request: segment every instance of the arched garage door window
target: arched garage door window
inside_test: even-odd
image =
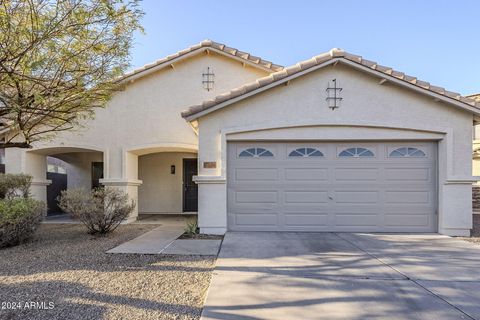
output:
[[[313,148],[297,148],[289,153],[289,157],[323,157],[324,155],[320,150]]]
[[[426,156],[425,152],[417,148],[411,147],[402,147],[394,150],[390,152],[389,157],[397,157],[395,158],[402,157],[426,157]]]
[[[249,148],[240,152],[239,157],[256,157],[254,158],[263,157],[273,157],[273,153],[270,151],[266,149],[262,148]]]
[[[344,150],[339,153],[339,157],[345,157],[343,158],[354,157],[374,157],[374,153],[370,150],[365,148],[357,147],[353,147],[355,148],[349,148]]]

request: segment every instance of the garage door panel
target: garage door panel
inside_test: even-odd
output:
[[[302,190],[290,191],[288,190],[284,192],[284,204],[313,203],[328,203],[328,195],[327,191],[320,191]]]
[[[378,214],[359,214],[355,212],[350,214],[346,213],[336,214],[335,217],[335,226],[348,227],[362,226],[365,227],[367,226],[372,227],[378,227]]]
[[[279,175],[278,173],[279,169],[269,168],[236,168],[234,177],[236,181],[273,181],[278,180]]]
[[[427,191],[418,191],[420,190],[414,191],[400,190],[394,191],[386,191],[385,203],[390,204],[429,204],[431,199],[431,192]]]
[[[286,182],[291,181],[328,181],[328,168],[285,168],[284,172],[285,172],[284,178]]]
[[[430,175],[431,168],[425,167],[423,168],[389,168],[385,169],[386,171],[386,176],[385,180],[388,181],[413,181],[411,182],[422,181],[427,182],[431,181],[431,173]]]
[[[421,215],[430,215],[432,211],[432,206],[430,205],[425,205],[421,206],[417,205],[406,205],[403,204],[399,205],[385,205],[383,210],[385,213],[385,215],[402,215],[406,216]]]
[[[402,227],[400,226],[411,227],[413,226],[418,227],[428,227],[430,223],[430,217],[428,214],[420,215],[405,215],[399,214],[401,215],[385,215],[385,226],[391,226]]]
[[[274,191],[239,191],[235,193],[235,203],[239,204],[240,203],[244,204],[255,203],[259,203],[276,204],[278,201],[278,192]]]
[[[380,176],[379,169],[375,168],[350,167],[346,168],[339,168],[335,169],[335,181],[347,181],[352,182],[352,181],[356,182],[361,183],[365,181],[378,181]]]
[[[342,204],[351,203],[355,204],[374,203],[378,203],[379,199],[379,191],[364,191],[358,190],[344,191],[340,191],[336,190],[334,193],[334,199],[335,203]]]
[[[244,213],[235,215],[236,224],[240,226],[249,226],[253,225],[264,226],[276,226],[278,223],[278,218],[276,214],[272,213],[273,214],[261,213]]]
[[[284,223],[286,227],[290,226],[297,227],[302,226],[306,227],[319,226],[323,226],[327,227],[329,223],[329,218],[327,212],[323,213],[310,213],[304,212],[300,213],[286,213],[284,216]]]
[[[249,231],[293,231],[424,232],[436,231],[436,147],[434,143],[426,142],[337,143],[269,142],[236,142],[228,144],[227,173],[228,221],[230,230]],[[273,156],[265,157],[239,157],[241,151],[249,148],[254,154],[257,147],[270,150]],[[356,148],[368,148],[373,154],[362,158],[361,151],[354,155]],[[340,157],[338,153],[350,148],[350,157]],[[321,156],[309,156],[314,148],[321,151]],[[413,148],[421,149],[425,156],[420,158],[421,153],[415,153]],[[293,150],[296,156],[289,156]],[[411,153],[403,156],[402,153]]]

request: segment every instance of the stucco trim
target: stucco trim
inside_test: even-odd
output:
[[[128,152],[139,156],[153,153],[170,152],[181,152],[194,153],[198,153],[198,144],[189,144],[170,142],[163,142],[159,143],[155,143],[138,145],[126,147],[123,151]]]
[[[99,182],[104,185],[107,186],[139,186],[143,183],[142,180],[132,179],[100,179]]]
[[[52,182],[52,180],[45,179],[47,180],[33,180],[31,183],[32,186],[47,186],[51,184]]]
[[[444,182],[445,185],[456,184],[471,184],[476,182],[480,180],[480,177],[471,177],[473,178],[467,177],[469,178],[461,178],[449,179]]]
[[[200,104],[192,106],[182,112],[182,116],[188,121],[192,121],[198,118],[222,108],[292,80],[309,73],[333,64],[342,63],[356,69],[370,74],[384,80],[429,96],[439,101],[442,101],[470,112],[478,116],[480,115],[480,101],[476,101],[472,98],[462,96],[458,93],[448,91],[443,88],[434,86],[427,82],[421,81],[416,78],[394,70],[391,68],[381,66],[374,62],[366,60],[359,56],[353,55],[339,49],[332,49],[330,52],[320,55],[264,77],[218,96],[211,100],[207,100]]]
[[[417,128],[407,127],[400,123],[387,125],[379,123],[376,124],[371,122],[367,123],[349,122],[347,121],[341,124],[333,122],[328,122],[319,123],[315,121],[307,121],[298,123],[286,122],[267,123],[245,126],[223,128],[220,132],[220,147],[219,149],[220,155],[218,163],[217,171],[219,179],[226,179],[227,144],[230,140],[228,136],[232,134],[260,131],[265,131],[279,129],[289,129],[305,127],[348,127],[384,129],[402,130],[406,131],[438,134],[442,136],[434,139],[426,139],[432,141],[439,141],[446,140],[447,136],[452,135],[448,128],[446,131],[439,131],[427,124],[422,128]],[[450,167],[452,164],[448,168],[449,174],[452,169]],[[416,140],[425,140],[425,138],[420,138]],[[363,140],[360,136],[358,140]],[[447,147],[451,148],[450,143]]]
[[[206,176],[198,175],[193,177],[193,181],[198,184],[226,184],[226,177],[224,176]]]
[[[108,150],[105,148],[100,148],[97,146],[82,144],[47,144],[39,146],[33,147],[32,149],[26,150],[26,152],[33,153],[43,154],[48,155],[54,155],[59,153],[72,152],[100,152],[104,153]],[[72,151],[68,151],[67,149],[73,149]],[[55,151],[57,153],[51,153]]]
[[[401,123],[390,125],[386,125],[382,123],[376,123],[371,121],[363,123],[356,121],[347,121],[340,123],[333,121],[325,121],[320,123],[313,120],[311,121],[293,122],[289,121],[259,124],[247,126],[231,127],[222,129],[222,134],[228,135],[231,134],[257,131],[261,131],[277,129],[283,129],[303,127],[359,127],[370,128],[389,129],[430,133],[439,134],[445,134],[449,131],[440,131],[427,125],[422,128],[417,128],[405,126]]]

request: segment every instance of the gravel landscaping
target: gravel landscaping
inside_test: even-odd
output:
[[[199,319],[215,262],[214,257],[117,254],[106,254],[105,251],[136,237],[156,227],[156,225],[122,225],[114,233],[104,237],[98,237],[87,234],[83,226],[70,224],[43,224],[29,243],[14,247],[0,250],[0,319],[122,319]],[[10,310],[17,305],[20,309]]]

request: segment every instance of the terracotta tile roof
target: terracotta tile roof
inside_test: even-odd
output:
[[[192,106],[182,112],[182,117],[191,119],[197,114],[212,108],[226,101],[237,98],[241,99],[242,96],[269,85],[273,85],[281,80],[296,74],[306,71],[311,68],[336,60],[340,60],[344,59],[348,61],[381,73],[385,75],[408,83],[415,86],[454,100],[469,105],[470,107],[479,108],[480,113],[480,100],[476,102],[473,98],[465,97],[458,93],[448,91],[440,87],[434,86],[429,83],[395,70],[389,67],[383,66],[375,62],[364,59],[360,56],[351,54],[340,49],[334,48],[328,52],[324,53],[281,70],[259,79],[254,82],[249,83],[218,96],[213,99],[205,101],[201,104]]]
[[[163,66],[168,66],[173,61],[195,51],[211,49],[227,56],[239,59],[270,72],[276,72],[282,70],[283,66],[275,64],[271,62],[250,54],[251,53],[244,52],[234,48],[229,47],[224,44],[212,41],[207,39],[197,44],[161,59],[126,73],[120,77],[117,81],[121,81],[149,70]]]

